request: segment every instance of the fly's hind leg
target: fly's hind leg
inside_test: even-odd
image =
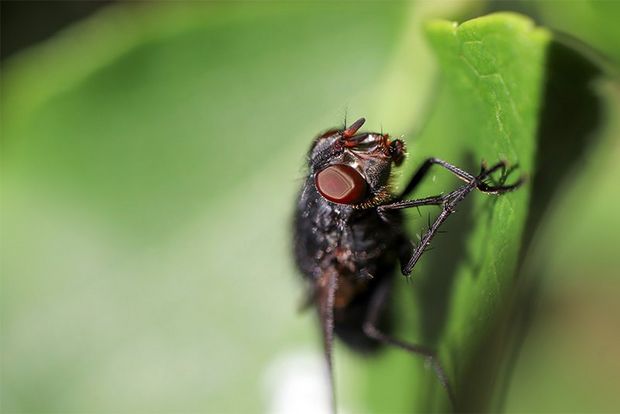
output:
[[[378,322],[383,311],[387,303],[388,294],[391,287],[391,281],[384,281],[373,294],[363,327],[364,332],[367,336],[387,345],[395,346],[416,355],[423,357],[429,362],[433,369],[439,382],[446,391],[449,399],[453,407],[455,406],[455,398],[447,376],[437,356],[436,352],[426,347],[400,340],[381,331],[378,327]]]

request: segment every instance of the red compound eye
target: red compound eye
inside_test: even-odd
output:
[[[344,164],[337,164],[328,167],[318,172],[315,176],[315,184],[320,194],[328,200],[336,203],[345,204],[355,204],[364,200],[367,193],[367,183],[359,172],[352,167]]]

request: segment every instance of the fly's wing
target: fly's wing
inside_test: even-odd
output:
[[[328,370],[329,381],[331,393],[332,411],[336,412],[335,388],[332,358],[332,354],[334,331],[334,300],[337,287],[337,273],[335,269],[329,269],[320,277],[317,298],[317,306],[322,333],[324,346],[324,353]]]

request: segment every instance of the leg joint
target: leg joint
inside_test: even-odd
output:
[[[376,328],[374,323],[370,321],[366,321],[363,325],[363,332],[369,337],[378,340],[382,338],[382,336],[378,329]]]

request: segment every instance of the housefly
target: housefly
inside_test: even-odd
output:
[[[409,275],[442,225],[464,198],[475,189],[488,194],[500,194],[516,189],[522,180],[510,185],[492,183],[491,174],[501,170],[504,178],[506,174],[506,162],[500,162],[488,168],[483,164],[479,173],[474,175],[437,158],[428,158],[414,174],[401,193],[395,195],[390,186],[391,168],[400,166],[405,158],[405,143],[398,139],[391,139],[388,134],[359,132],[365,120],[361,118],[349,126],[341,129],[331,129],[315,138],[307,155],[307,173],[297,203],[294,219],[294,252],[296,264],[308,285],[308,304],[314,304],[318,312],[332,393],[332,402],[335,407],[332,360],[332,347],[334,336],[356,351],[371,352],[386,344],[398,347],[425,358],[434,369],[439,382],[446,390],[450,399],[454,404],[454,397],[445,372],[434,351],[429,348],[397,339],[390,333],[388,305],[394,277],[393,269],[398,262],[403,275]],[[434,165],[447,170],[465,183],[448,193],[417,199],[408,197]],[[440,206],[440,212],[421,237],[418,243],[412,243],[406,231],[401,210],[422,206]]]

